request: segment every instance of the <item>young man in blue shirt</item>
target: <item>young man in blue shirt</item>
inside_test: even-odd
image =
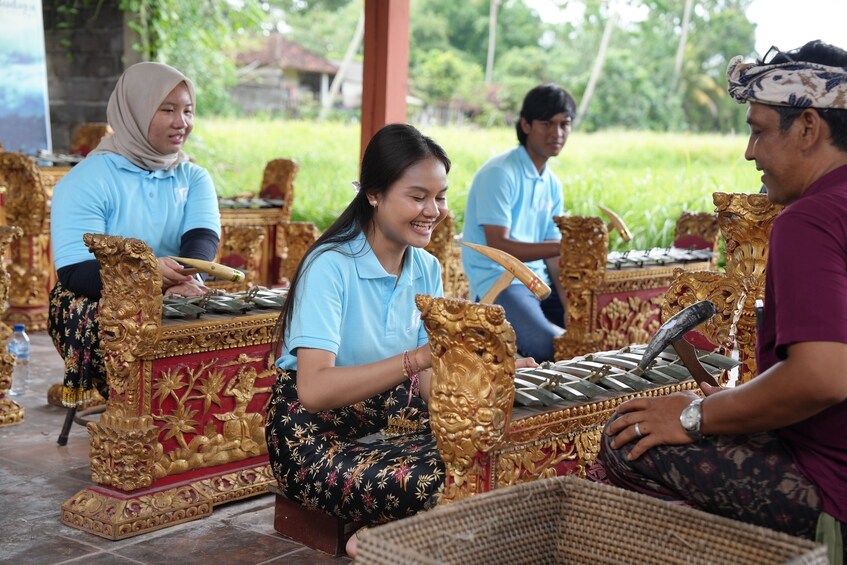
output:
[[[516,128],[519,146],[490,160],[477,172],[468,195],[463,235],[464,241],[501,249],[522,261],[542,280],[556,290],[546,300],[539,302],[528,288],[517,280],[494,301],[504,307],[507,318],[516,331],[518,352],[539,362],[553,360],[553,338],[565,332],[565,295],[558,278],[558,260],[560,249],[560,233],[553,220],[554,216],[564,214],[562,184],[547,166],[547,161],[561,152],[569,136],[576,109],[574,98],[557,84],[546,84],[535,87],[525,96]],[[477,300],[488,291],[503,271],[502,267],[469,248],[463,248],[463,266],[471,288],[471,297]]]

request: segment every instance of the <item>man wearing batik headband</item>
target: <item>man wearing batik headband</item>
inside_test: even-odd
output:
[[[740,103],[749,102],[747,119],[751,132],[745,156],[756,164],[770,200],[786,206],[774,223],[770,238],[763,322],[757,341],[758,376],[748,383],[724,390],[704,385],[705,400],[689,393],[624,402],[606,428],[597,464],[588,473],[593,478],[669,500],[679,500],[713,513],[807,537],[822,536],[838,554],[847,513],[847,51],[819,42],[810,42],[798,50],[778,54],[768,62],[744,63],[740,57],[733,59],[728,68],[729,93]]]

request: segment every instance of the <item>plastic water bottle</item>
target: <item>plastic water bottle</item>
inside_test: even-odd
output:
[[[8,352],[16,357],[12,378],[12,387],[8,394],[12,396],[21,395],[28,392],[30,384],[29,381],[30,341],[23,324],[15,324],[13,328],[13,334],[7,346]]]

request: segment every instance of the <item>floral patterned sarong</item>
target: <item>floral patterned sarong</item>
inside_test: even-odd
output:
[[[101,355],[98,320],[99,302],[73,293],[57,282],[50,294],[48,331],[57,350],[65,361],[64,378],[63,404],[69,407],[82,405],[92,398],[95,387],[104,398],[108,398],[108,387],[105,369]]]
[[[281,372],[274,387],[266,431],[271,466],[281,489],[289,498],[303,505],[355,522],[378,524],[408,516],[431,507],[436,503],[443,487],[444,471],[428,421],[429,417],[426,405],[417,395],[408,407],[408,381],[381,394],[352,406],[311,414],[303,408],[297,397],[295,372]],[[417,429],[400,435],[383,435],[390,424],[392,428]]]

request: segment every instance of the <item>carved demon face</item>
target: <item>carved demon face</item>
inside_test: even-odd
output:
[[[469,466],[478,451],[486,451],[502,437],[505,423],[505,413],[494,404],[494,391],[491,377],[483,372],[478,358],[460,348],[447,351],[441,359],[434,359],[434,373],[430,403],[431,425],[446,462],[451,462],[461,467]]]

